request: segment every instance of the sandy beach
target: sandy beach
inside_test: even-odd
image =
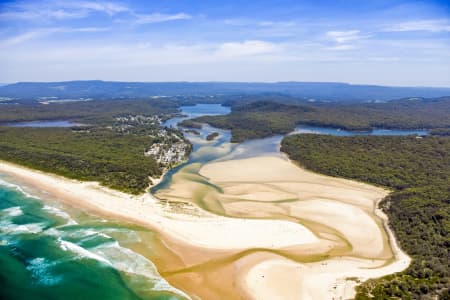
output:
[[[303,226],[285,221],[240,219],[221,217],[198,210],[173,213],[167,209],[149,194],[136,197],[102,187],[94,182],[81,182],[46,173],[33,170],[5,162],[0,162],[0,172],[16,177],[70,204],[79,206],[146,226],[164,233],[181,242],[191,244],[195,246],[216,249],[241,249],[262,247],[267,248],[277,248],[317,242],[317,238],[307,229]],[[271,237],[276,235],[275,241]]]
[[[328,258],[315,262],[307,263],[281,257],[264,260],[253,266],[242,280],[252,298],[259,299],[351,299],[358,281],[346,279],[352,277],[362,281],[404,270],[410,264],[410,258],[400,250],[386,224],[387,218],[377,207],[378,202],[388,194],[387,190],[358,182],[325,176],[306,171],[283,159],[271,156],[219,162],[207,164],[200,170],[200,174],[206,177],[213,183],[222,188],[223,192],[218,196],[228,215],[245,212],[249,215],[255,215],[256,208],[260,208],[256,214],[275,217],[284,214],[295,218],[304,224],[324,242],[337,241],[333,246],[335,253]],[[350,247],[342,249],[338,241],[346,242]],[[321,253],[318,247],[317,254]]]
[[[385,230],[386,217],[376,209],[377,202],[388,194],[386,190],[356,182],[319,175],[304,170],[285,160],[275,157],[259,157],[248,159],[209,163],[203,166],[190,166],[189,176],[201,176],[221,189],[205,188],[201,183],[187,180],[183,176],[175,178],[170,190],[162,193],[166,199],[174,199],[183,205],[171,205],[150,195],[133,196],[102,187],[94,182],[81,182],[42,172],[5,162],[0,162],[0,171],[70,205],[120,220],[144,226],[156,231],[165,239],[165,247],[175,254],[155,262],[162,274],[173,284],[194,297],[206,299],[220,299],[225,296],[229,299],[329,299],[335,297],[350,298],[354,293],[355,281],[345,280],[349,277],[356,277],[362,280],[381,276],[402,270],[408,266],[409,258],[398,247],[391,233]],[[215,201],[225,213],[221,216],[211,213],[190,203],[192,198],[200,192],[206,202]],[[193,174],[192,169],[200,169],[199,175]]]

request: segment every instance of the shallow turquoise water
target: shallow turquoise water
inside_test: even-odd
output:
[[[159,276],[152,262],[139,254],[129,249],[127,245],[139,243],[141,234],[152,234],[149,230],[117,224],[79,212],[70,215],[65,211],[72,211],[68,208],[62,209],[28,195],[19,187],[0,180],[0,299],[96,299],[185,299],[180,292],[169,286],[167,282]]]

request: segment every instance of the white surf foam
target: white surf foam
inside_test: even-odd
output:
[[[14,184],[10,182],[3,180],[5,179],[0,178],[0,186],[2,186],[7,188],[14,189],[18,191],[23,194],[29,198],[39,199],[39,198],[25,191],[20,185]]]
[[[123,247],[122,247],[117,241],[103,244],[91,249],[91,251],[106,258],[111,262],[113,267],[118,270],[127,274],[142,276],[148,278],[154,285],[151,290],[162,291],[169,291],[190,299],[188,295],[172,286],[159,274],[155,265],[149,260],[143,256],[127,248]]]
[[[78,258],[88,258],[93,259],[108,265],[112,266],[111,262],[101,256],[91,252],[77,245],[77,244],[62,240],[59,236],[58,241],[62,250],[67,251],[69,251],[78,255]]]
[[[28,263],[27,270],[29,270],[33,279],[39,284],[49,286],[56,285],[62,280],[62,276],[56,276],[53,274],[51,274],[50,268],[56,264],[56,262],[49,262],[47,259],[40,257],[32,259]]]
[[[17,234],[30,233],[34,234],[42,232],[44,227],[45,227],[45,224],[41,223],[18,224],[17,224],[10,222],[12,221],[7,220],[4,220],[0,221],[0,232],[4,234],[8,234],[13,235]]]
[[[52,214],[53,215],[60,217],[66,220],[67,220],[66,226],[67,225],[74,225],[79,224],[74,220],[72,219],[70,215],[63,211],[55,207],[47,205],[44,205],[44,206],[42,209]]]
[[[16,217],[22,215],[23,215],[23,211],[22,211],[21,207],[17,206],[13,207],[7,208],[6,209],[2,209],[0,212],[1,214],[7,217]]]

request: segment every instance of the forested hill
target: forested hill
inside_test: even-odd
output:
[[[450,299],[449,289],[450,285],[450,262],[449,258],[450,238],[450,137],[380,136],[363,136],[343,137],[301,134],[288,136],[282,142],[281,150],[287,153],[291,159],[298,162],[303,166],[314,171],[333,176],[343,177],[388,187],[394,191],[379,204],[389,217],[389,223],[400,243],[402,249],[414,259],[408,269],[403,272],[363,283],[358,291],[357,300],[374,299]]]
[[[299,124],[335,127],[348,130],[369,131],[373,128],[406,129],[429,128],[439,128],[446,129],[450,128],[450,97],[444,97],[433,99],[406,99],[384,103],[336,104],[330,103],[324,104],[290,105],[265,101],[254,102],[243,105],[234,104],[231,114],[223,116],[206,116],[183,122],[186,127],[199,125],[195,123],[208,123],[216,127],[230,129],[232,134],[232,141],[239,142],[249,139],[266,137],[276,134],[285,134],[293,130]]]
[[[288,82],[266,83],[238,82],[117,82],[94,80],[90,81],[44,82],[20,82],[0,87],[0,97],[9,97],[26,99],[31,98],[49,97],[66,98],[118,98],[127,97],[131,98],[155,96],[198,95],[251,95],[269,93],[274,93],[297,97],[304,100],[314,99],[328,101],[363,102],[380,100],[384,101],[394,99],[408,97],[438,97],[450,95],[450,88],[410,87],[393,87],[370,85],[356,85],[344,83],[322,82]]]

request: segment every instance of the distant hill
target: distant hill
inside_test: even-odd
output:
[[[414,97],[424,97],[431,98],[450,95],[450,88],[410,87],[393,87],[370,85],[356,85],[343,83],[301,82],[255,83],[220,82],[116,82],[94,80],[90,81],[45,82],[20,82],[0,87],[0,97],[10,97],[24,99],[34,99],[44,97],[69,98],[130,98],[154,96],[174,96],[178,95],[191,96],[196,95],[200,96],[211,95],[247,95],[268,94],[272,93],[296,97],[312,101],[346,101],[350,102],[373,101],[384,101],[397,98]]]

